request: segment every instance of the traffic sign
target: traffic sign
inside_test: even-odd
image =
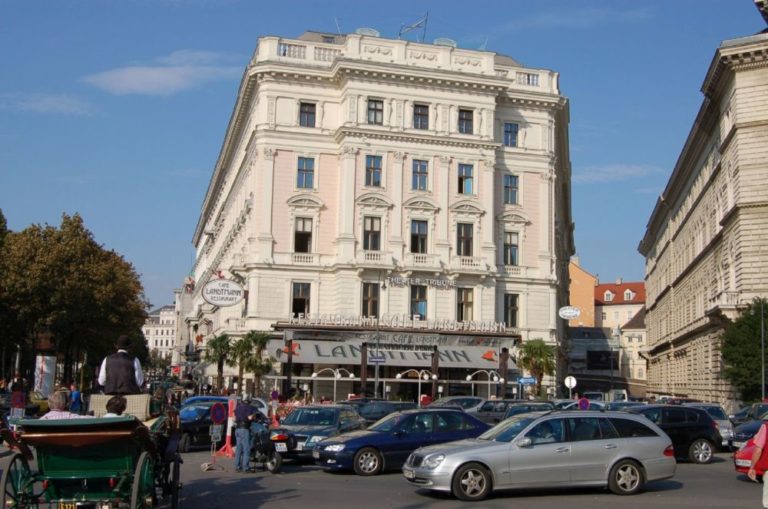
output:
[[[223,403],[216,403],[212,405],[210,412],[211,417],[211,421],[215,424],[223,424],[227,419],[227,410]]]
[[[379,354],[371,353],[369,356],[368,361],[373,364],[381,364],[386,363],[386,356],[383,354]]]
[[[574,376],[568,376],[564,379],[564,383],[567,388],[572,389],[577,385],[577,382]]]
[[[531,385],[535,384],[535,378],[533,377],[522,377],[518,379],[518,383],[524,385]]]

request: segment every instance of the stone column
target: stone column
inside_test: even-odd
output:
[[[482,160],[483,167],[482,174],[482,183],[480,190],[481,204],[486,213],[481,218],[482,227],[481,248],[486,263],[492,266],[496,266],[496,261],[494,235],[495,212],[494,207],[494,200],[495,188],[494,184],[495,170],[495,158],[488,157]]]
[[[390,224],[389,239],[389,249],[398,260],[402,260],[403,256],[402,249],[403,245],[402,226],[403,181],[404,165],[406,154],[402,152],[393,152],[392,179],[392,187],[389,194],[394,202],[394,207],[392,213],[392,220]]]
[[[355,210],[355,194],[356,164],[358,152],[358,148],[348,145],[344,145],[340,155],[341,169],[339,179],[339,194],[340,198],[338,215],[338,233],[336,252],[337,259],[342,263],[347,263],[354,260],[355,254],[354,218]]]
[[[258,244],[259,261],[272,263],[273,253],[274,239],[272,233],[272,216],[274,192],[273,186],[274,176],[274,160],[277,150],[268,147],[263,149],[263,156],[261,165],[263,177],[261,192],[261,219],[259,227]]]
[[[450,170],[452,157],[447,156],[439,156],[439,166],[435,180],[435,187],[439,186],[439,213],[435,216],[436,226],[436,234],[435,245],[436,253],[444,262],[449,263],[450,249],[450,223],[449,202],[451,191],[451,179]]]

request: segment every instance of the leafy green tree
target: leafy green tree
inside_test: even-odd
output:
[[[761,312],[764,327],[768,328],[768,301],[756,298],[738,318],[727,325],[722,336],[721,354],[725,367],[723,371],[724,376],[741,394],[742,399],[746,401],[758,401],[762,396],[761,380],[762,376],[761,349]]]
[[[247,368],[250,372],[254,374],[254,394],[261,394],[262,385],[261,380],[263,375],[271,372],[274,359],[270,357],[264,358],[263,353],[267,346],[270,337],[269,333],[261,331],[250,331],[246,337],[250,336],[252,342],[254,347],[254,353],[249,362]]]
[[[0,209],[0,248],[2,248],[3,241],[8,232],[7,223],[6,219],[2,211],[2,209]]]
[[[217,389],[221,390],[223,383],[223,378],[224,364],[230,356],[232,345],[231,339],[227,334],[223,334],[210,339],[207,343],[204,355],[204,361],[211,363],[215,363],[217,367]]]
[[[544,375],[552,375],[555,370],[555,347],[546,344],[542,339],[533,339],[523,343],[520,352],[518,359],[518,365],[528,371],[536,380],[536,393],[540,394],[541,390],[541,386]]]
[[[38,331],[46,330],[51,332],[64,365],[63,379],[71,381],[73,363],[87,355],[87,363],[95,369],[105,354],[113,352],[114,341],[120,333],[129,335],[134,343],[133,352],[142,360],[146,360],[148,354],[140,329],[145,320],[147,304],[139,278],[133,266],[114,251],[106,249],[95,241],[91,232],[86,229],[80,216],[63,214],[60,227],[32,225],[19,232],[6,232],[0,252],[0,272],[4,280],[0,288],[0,303],[15,319],[10,331],[3,331],[13,344],[25,345]]]

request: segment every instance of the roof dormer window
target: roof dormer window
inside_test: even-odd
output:
[[[634,299],[635,295],[636,294],[629,289],[626,289],[624,293],[624,300],[626,301],[630,301]]]
[[[610,291],[606,291],[604,294],[604,300],[607,302],[612,302],[614,297],[614,294]]]

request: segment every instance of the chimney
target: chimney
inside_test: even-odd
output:
[[[580,266],[580,259],[578,255],[575,255],[571,256],[570,260],[574,265],[579,266]]]
[[[622,278],[620,277],[616,279],[616,285],[621,285],[622,283]]]

